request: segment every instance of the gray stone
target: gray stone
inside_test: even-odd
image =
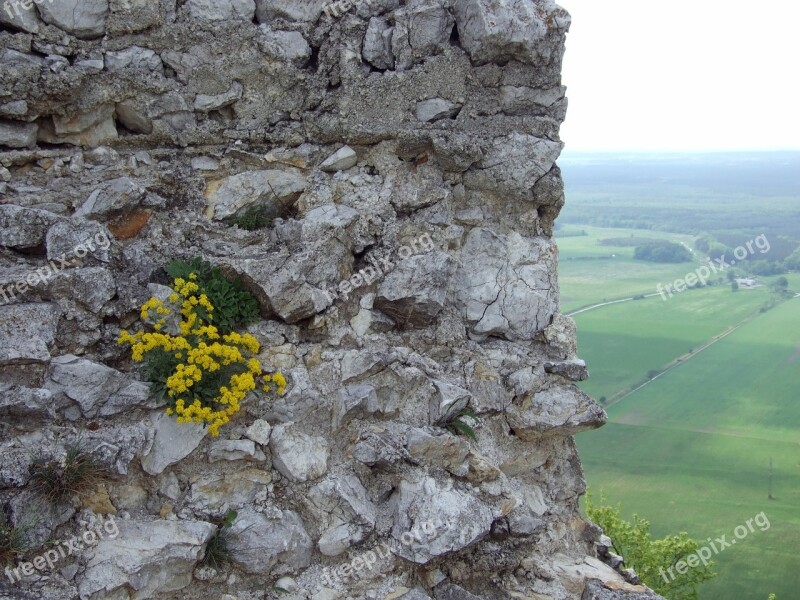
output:
[[[17,249],[34,248],[41,246],[45,241],[47,232],[54,223],[64,220],[64,218],[52,212],[30,208],[25,208],[11,204],[0,205],[0,246],[4,246]]]
[[[582,381],[587,379],[589,375],[587,370],[585,360],[577,359],[562,361],[548,361],[544,363],[544,369],[548,373],[561,375],[573,381]]]
[[[208,522],[187,520],[177,521],[158,520],[150,522],[117,520],[118,535],[112,538],[113,532],[101,539],[97,545],[84,550],[88,557],[85,572],[78,578],[78,586],[81,598],[92,599],[128,597],[143,600],[149,598],[160,597],[189,585],[192,580],[192,570],[203,556],[205,546],[215,532],[215,526]]]
[[[199,446],[206,434],[206,429],[201,425],[193,423],[178,424],[174,416],[167,415],[165,411],[159,411],[149,416],[153,424],[154,438],[151,444],[145,450],[141,460],[143,469],[150,475],[157,475],[164,471],[167,467],[182,460],[190,454]]]
[[[473,495],[453,488],[451,481],[441,484],[429,477],[424,477],[415,482],[401,481],[391,500],[393,512],[393,523],[391,535],[398,543],[393,549],[394,553],[409,561],[419,564],[426,564],[437,557],[470,547],[489,534],[493,520],[492,510]],[[421,530],[426,532],[422,539],[414,538],[409,544],[407,533],[417,533]],[[427,534],[432,530],[433,535]]]
[[[0,417],[14,419],[34,419],[55,418],[53,395],[49,390],[10,385],[0,382]]]
[[[295,323],[321,312],[333,303],[335,297],[324,291],[330,281],[340,281],[352,265],[353,258],[348,248],[335,238],[330,238],[306,245],[304,250],[291,254],[284,252],[270,253],[263,257],[227,260],[228,264],[247,281],[251,282],[253,291],[265,306],[287,323]]]
[[[514,60],[533,65],[546,65],[553,59],[559,60],[563,52],[563,39],[569,27],[570,15],[551,0],[536,2],[508,2],[504,0],[455,0],[454,5],[455,18],[461,43],[476,64]]]
[[[242,85],[238,82],[234,80],[229,90],[221,94],[215,95],[210,95],[200,94],[195,97],[194,104],[194,110],[202,112],[208,112],[222,108],[235,103],[241,99],[243,91]]]
[[[311,55],[311,48],[301,33],[296,31],[285,31],[273,30],[268,24],[264,23],[260,27],[262,34],[259,44],[262,51],[269,57],[273,59],[287,62],[299,68],[304,67]]]
[[[470,593],[461,587],[451,583],[446,582],[435,587],[434,596],[435,600],[482,600],[481,596]]]
[[[110,71],[115,71],[123,69],[136,69],[155,72],[163,74],[163,64],[160,56],[151,49],[135,46],[118,51],[109,51],[105,53],[105,68]]]
[[[512,404],[506,414],[508,424],[518,437],[526,441],[535,441],[549,435],[567,436],[602,426],[608,418],[601,406],[577,388],[555,385],[550,388],[539,392],[525,395],[519,404]]]
[[[264,446],[268,446],[272,428],[266,420],[261,419],[257,419],[245,430],[245,436],[249,439],[260,445]]]
[[[292,169],[287,171],[269,170],[248,171],[225,178],[208,186],[206,190],[207,208],[207,214],[219,220],[232,216],[241,210],[255,204],[278,201],[283,203],[293,201],[305,190],[307,184],[306,179],[299,170]]]
[[[467,236],[462,251],[462,267],[456,276],[459,301],[464,309],[471,335],[477,340],[492,335],[512,340],[530,340],[550,324],[558,305],[558,289],[555,277],[557,250],[552,242],[544,238],[524,238],[515,232],[504,237],[484,228],[474,228]]]
[[[56,115],[52,116],[52,126],[46,121],[41,122],[42,126],[38,133],[38,141],[57,144],[68,144],[95,148],[105,143],[115,140],[118,136],[114,119],[115,105],[107,104],[98,107],[92,111],[80,113],[72,113],[64,116]]]
[[[117,289],[114,278],[110,271],[103,267],[86,267],[58,273],[49,284],[48,289],[51,297],[66,299],[77,302],[93,313],[100,313],[103,307],[115,296]]]
[[[319,478],[326,473],[329,454],[328,443],[324,438],[308,435],[298,430],[297,425],[292,423],[278,425],[272,429],[270,444],[275,468],[283,475],[294,482],[303,482]]]
[[[549,114],[554,106],[558,105],[560,112],[553,116],[564,118],[566,110],[565,94],[566,90],[565,86],[543,89],[520,86],[501,86],[500,91],[500,101],[503,111],[510,115],[536,115],[543,116]]]
[[[339,556],[351,546],[361,542],[371,534],[375,527],[377,516],[377,510],[360,480],[353,475],[341,475],[326,480],[312,488],[308,497],[312,507],[319,521],[322,532],[318,544],[320,552],[327,556]]]
[[[0,120],[0,144],[12,148],[31,148],[35,147],[37,141],[38,127],[35,123],[28,123],[13,121]]]
[[[469,443],[463,438],[447,434],[438,434],[418,428],[408,430],[406,444],[410,455],[422,464],[444,469],[459,477],[467,476],[468,468],[467,459],[470,449]]]
[[[42,57],[22,52],[8,48],[0,52],[0,63],[1,63],[7,66],[28,67],[41,67],[46,63]]]
[[[38,33],[40,28],[41,22],[34,4],[25,6],[22,2],[11,0],[4,0],[0,5],[0,24],[7,25],[20,30],[30,33]]]
[[[42,19],[47,23],[57,27],[80,38],[89,39],[100,37],[105,33],[105,26],[109,11],[109,0],[48,0],[36,3]]]
[[[388,273],[378,289],[375,301],[375,307],[401,325],[410,328],[422,328],[431,324],[444,307],[451,279],[456,269],[456,263],[450,255],[439,251],[415,255],[399,263],[392,271]]]
[[[208,452],[209,462],[246,460],[251,461],[264,461],[266,458],[263,452],[256,447],[255,443],[251,440],[218,440],[211,443]]]
[[[440,47],[448,44],[455,21],[449,9],[449,3],[432,0],[413,0],[407,5],[409,13],[409,42],[415,58],[421,58],[431,55]]]
[[[386,70],[394,68],[394,58],[392,54],[391,43],[393,32],[393,28],[386,19],[379,17],[372,17],[369,22],[364,40],[362,54],[363,58],[373,66],[378,69]]]
[[[48,381],[45,387],[54,393],[63,394],[79,405],[82,413],[85,417],[108,416],[127,411],[135,407],[149,407],[153,404],[150,400],[150,391],[148,383],[133,380],[121,372],[101,364],[72,355],[64,355],[52,359],[48,376]]]
[[[129,211],[139,206],[147,194],[147,190],[142,187],[126,176],[106,182],[92,192],[86,201],[75,213],[75,217],[84,217],[94,219],[111,216],[117,213]]]
[[[259,23],[271,23],[277,18],[282,18],[290,21],[307,22],[311,23],[316,22],[319,18],[325,5],[328,4],[329,0],[256,0],[256,16]]]
[[[313,549],[312,541],[307,533],[299,516],[293,511],[276,511],[268,516],[249,509],[245,509],[240,512],[228,532],[229,538],[228,544],[233,562],[244,571],[250,574],[269,575],[274,567],[280,565],[296,571],[310,566]]]
[[[9,116],[24,117],[28,112],[28,103],[24,100],[16,100],[0,105],[0,114]]]
[[[415,116],[419,121],[426,122],[435,121],[441,119],[454,117],[461,109],[461,105],[442,98],[432,98],[417,103],[414,112]]]
[[[357,164],[358,158],[354,150],[348,146],[343,146],[321,163],[320,168],[322,171],[329,172],[335,172],[349,169]]]
[[[259,495],[265,494],[267,486],[272,482],[272,475],[268,472],[253,468],[234,471],[230,470],[217,474],[208,474],[195,477],[191,483],[191,489],[187,500],[193,510],[217,513],[225,506],[235,510],[254,503]]]
[[[225,21],[234,19],[241,20],[252,21],[255,13],[255,4],[254,0],[188,0],[187,5],[191,18],[212,21]]]
[[[22,365],[32,363],[45,363],[50,361],[50,349],[54,343],[60,312],[56,305],[48,303],[31,303],[0,306],[0,366],[11,365]]]
[[[482,159],[476,164],[477,168],[465,174],[464,181],[465,188],[508,194],[509,198],[527,201],[533,200],[532,190],[536,183],[551,170],[562,149],[562,143],[519,133],[513,133],[495,139],[490,147],[485,151]]]
[[[87,256],[104,263],[108,263],[111,258],[111,242],[112,236],[106,227],[93,221],[60,220],[48,230],[46,238],[47,256],[49,260],[70,259],[82,258],[81,255]]]

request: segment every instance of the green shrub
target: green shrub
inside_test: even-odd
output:
[[[178,279],[189,280],[190,275],[194,273],[197,277],[194,281],[199,285],[198,293],[206,295],[214,308],[213,323],[222,334],[230,333],[240,327],[244,327],[259,318],[259,304],[255,296],[244,287],[240,278],[230,280],[224,276],[220,270],[209,263],[199,258],[194,258],[187,262],[178,260],[171,263],[165,270],[172,279]],[[199,314],[204,320],[209,321],[208,315]]]

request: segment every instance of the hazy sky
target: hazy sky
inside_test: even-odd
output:
[[[800,4],[794,0],[768,0],[753,2],[730,0],[556,0],[573,15],[567,42],[563,80],[568,89],[569,107],[562,134],[567,150],[689,150],[800,149]]]

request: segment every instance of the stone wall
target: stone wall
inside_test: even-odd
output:
[[[567,106],[559,72],[570,15],[548,0],[383,0],[328,6],[316,0],[4,0],[0,28],[0,502],[34,547],[72,537],[113,517],[119,532],[16,581],[5,572],[0,598],[88,599],[435,598],[649,598],[651,592],[596,558],[600,532],[579,517],[577,502],[585,486],[572,434],[604,424],[605,412],[572,384],[587,374],[576,354],[574,323],[558,312],[557,250],[550,236],[563,201],[558,130]],[[253,397],[216,440],[197,425],[179,425],[160,408],[116,337],[138,322],[138,307],[166,282],[162,268],[171,260],[198,256],[241,276],[260,300],[263,319],[249,328],[265,347],[259,358],[287,374],[288,393],[280,398]],[[60,457],[75,440],[116,475],[90,493],[53,507],[29,486],[30,466],[37,455]],[[216,570],[197,566],[222,514],[239,511],[229,535],[233,565]],[[274,220],[268,228],[249,232],[231,223],[249,207],[263,205]],[[477,413],[475,441],[442,427],[467,405]]]

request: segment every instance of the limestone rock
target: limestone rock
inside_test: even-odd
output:
[[[60,312],[56,305],[48,303],[29,303],[0,306],[0,366],[50,362],[50,349],[54,343]]]
[[[48,230],[46,238],[47,258],[60,264],[60,259],[73,260],[77,258],[90,257],[102,263],[108,263],[112,257],[110,252],[112,236],[106,227],[93,221],[86,221],[62,220],[57,222]]]
[[[104,34],[106,21],[109,13],[109,0],[52,0],[37,3],[38,10],[44,21],[80,38],[89,39],[100,37]]]
[[[322,171],[329,172],[335,172],[348,169],[356,165],[358,160],[357,156],[354,150],[348,146],[343,146],[321,163],[320,168]]]
[[[5,0],[0,6],[0,24],[7,25],[20,30],[30,33],[38,33],[40,28],[41,23],[36,9],[34,5],[25,5],[21,2],[17,2],[11,3]]]
[[[403,326],[411,328],[421,328],[430,325],[443,308],[451,278],[457,266],[449,254],[442,252],[432,252],[413,256],[399,263],[385,278],[378,289],[375,307]]]
[[[251,440],[218,440],[211,443],[208,452],[209,462],[246,460],[251,461],[264,461],[266,458],[263,452],[256,447],[255,443]]]
[[[191,18],[211,21],[238,20],[252,21],[255,13],[255,4],[254,0],[188,0],[187,5]]]
[[[374,529],[377,516],[377,510],[360,480],[353,475],[338,475],[322,482],[313,487],[309,494],[309,500],[321,523],[322,533],[318,544],[321,554],[328,556],[336,556],[341,554],[351,546],[364,540]]]
[[[134,407],[151,406],[149,385],[140,381],[133,380],[121,372],[101,364],[72,355],[64,355],[52,359],[48,376],[47,388],[54,393],[60,393],[78,404],[85,417],[108,416],[129,410]]]
[[[49,390],[12,385],[0,382],[0,417],[12,419],[36,419],[55,418],[53,395]]]
[[[392,54],[391,43],[393,32],[393,27],[388,23],[386,19],[379,17],[372,17],[369,22],[365,36],[363,46],[362,55],[364,59],[376,68],[384,70],[393,68],[394,64],[394,58]]]
[[[206,196],[208,205],[207,214],[219,220],[232,216],[242,209],[252,205],[278,201],[283,202],[291,202],[306,188],[306,178],[297,170],[280,171],[276,170],[260,170],[258,171],[247,171],[209,184],[206,189]]]
[[[12,148],[31,148],[35,147],[37,139],[38,127],[36,124],[13,121],[0,120],[0,145]]]
[[[135,69],[163,73],[163,65],[160,56],[150,49],[137,46],[133,46],[124,50],[116,51],[110,51],[105,53],[105,68],[110,71],[115,71],[123,69]]]
[[[519,438],[528,441],[535,441],[543,436],[555,433],[562,436],[571,435],[603,425],[608,420],[602,407],[588,396],[576,388],[557,386],[539,392],[526,395],[520,405],[513,404],[507,413],[508,424]]]
[[[544,65],[563,54],[563,37],[569,28],[570,18],[567,12],[550,0],[539,2],[511,2],[507,0],[456,0],[454,4],[455,18],[461,42],[476,64],[514,60],[533,65]]]
[[[549,325],[558,307],[558,290],[554,275],[556,268],[556,248],[551,242],[543,238],[526,239],[515,233],[505,236],[498,235],[487,229],[475,228],[467,235],[462,252],[462,267],[457,275],[459,298],[464,308],[471,334],[478,340],[491,335],[513,340],[532,340],[535,335]]]
[[[268,445],[271,433],[271,426],[266,420],[258,419],[249,426],[245,432],[245,436],[249,439],[262,446],[266,446]]]
[[[123,177],[108,181],[92,192],[87,200],[75,213],[76,217],[98,218],[107,217],[113,214],[130,210],[140,205],[148,191],[127,177]]]
[[[148,522],[117,520],[118,535],[113,538],[107,534],[96,546],[85,549],[89,557],[85,571],[78,581],[81,598],[93,599],[106,598],[118,598],[123,592],[127,597],[129,588],[133,593],[133,598],[144,599],[158,597],[170,592],[182,589],[191,583],[193,568],[202,557],[205,546],[215,531],[214,525],[201,521],[172,521],[160,520]]]
[[[323,8],[328,2],[328,0],[256,0],[256,17],[259,23],[271,23],[277,18],[282,18],[290,21],[307,22],[313,23],[317,21],[321,14]]]
[[[186,424],[178,424],[174,416],[167,415],[165,411],[159,411],[150,417],[153,422],[154,438],[149,448],[146,449],[141,459],[143,469],[150,475],[157,475],[165,470],[169,466],[180,461],[193,452],[200,444],[206,434],[206,429],[201,425],[192,423]]]
[[[448,434],[437,434],[423,429],[415,428],[408,431],[406,444],[410,455],[422,464],[438,467],[449,471],[456,476],[463,477],[467,475],[469,468],[467,460],[470,449],[469,443],[463,438]]]
[[[270,443],[275,468],[283,475],[292,481],[303,482],[319,478],[327,472],[327,463],[329,455],[329,450],[327,442],[324,438],[310,436],[300,431],[294,423],[279,425],[273,428]]]
[[[200,94],[195,97],[194,108],[196,111],[209,112],[213,110],[217,110],[226,106],[233,104],[242,98],[243,86],[239,82],[234,81],[229,90],[221,94],[213,95]]]
[[[462,106],[442,98],[432,98],[417,103],[414,112],[415,116],[419,121],[426,122],[430,122],[445,118],[451,118],[458,114]]]
[[[16,249],[35,248],[43,244],[48,230],[55,223],[64,219],[63,217],[51,212],[32,208],[25,208],[11,204],[0,205],[0,245]]]
[[[474,496],[447,485],[442,485],[432,478],[424,477],[415,482],[401,481],[391,499],[394,519],[391,536],[400,543],[393,551],[401,557],[418,564],[425,564],[437,557],[469,547],[488,535],[494,518],[491,509]],[[403,534],[417,531],[430,524],[435,531],[433,537],[406,543]]]
[[[252,574],[268,575],[276,565],[284,565],[294,570],[302,569],[309,566],[313,549],[312,541],[307,533],[299,516],[293,511],[278,511],[270,516],[248,509],[238,512],[237,518],[229,530],[229,546],[234,563],[247,573]]]
[[[263,35],[260,41],[260,46],[262,50],[268,57],[289,63],[299,68],[303,67],[307,62],[311,55],[311,47],[300,32],[296,31],[286,31],[274,30],[266,23],[260,26]]]
[[[103,267],[87,267],[61,272],[55,275],[49,284],[48,291],[52,297],[61,297],[68,298],[82,305],[91,312],[97,314],[115,295],[117,290],[115,281],[111,271]]]
[[[244,470],[234,471],[229,471],[219,474],[206,474],[195,477],[192,481],[188,501],[193,510],[215,513],[221,510],[224,505],[236,510],[254,503],[259,494],[263,493],[272,480],[271,473],[255,468],[249,468]]]

